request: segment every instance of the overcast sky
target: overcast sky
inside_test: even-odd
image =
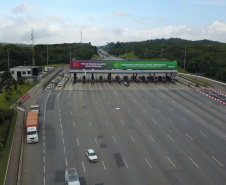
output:
[[[0,6],[0,42],[19,43],[31,44],[31,28],[34,27],[34,44],[48,44],[82,42],[91,42],[92,45],[106,45],[107,42],[119,42],[139,41],[159,38],[181,38],[191,40],[196,40],[207,39],[226,43],[226,0],[129,0],[38,0],[2,0]]]

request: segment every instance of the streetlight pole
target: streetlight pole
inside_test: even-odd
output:
[[[26,62],[27,61],[24,61],[24,67]]]

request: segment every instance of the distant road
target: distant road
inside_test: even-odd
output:
[[[195,79],[202,81],[209,84],[211,88],[212,88],[225,94],[226,94],[226,83],[221,82],[204,77],[200,76],[198,76],[189,74],[181,73],[177,73],[185,76],[190,76]]]

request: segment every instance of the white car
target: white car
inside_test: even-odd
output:
[[[88,149],[86,152],[87,158],[88,158],[90,162],[97,162],[98,159],[96,154],[93,149]]]
[[[47,88],[47,90],[50,90],[51,89],[51,85],[48,85]]]
[[[61,87],[63,85],[60,83],[59,82],[58,87]]]

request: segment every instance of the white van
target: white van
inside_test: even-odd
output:
[[[69,168],[71,169],[66,169],[65,172],[65,184],[68,185],[80,185],[79,179],[75,168]]]

